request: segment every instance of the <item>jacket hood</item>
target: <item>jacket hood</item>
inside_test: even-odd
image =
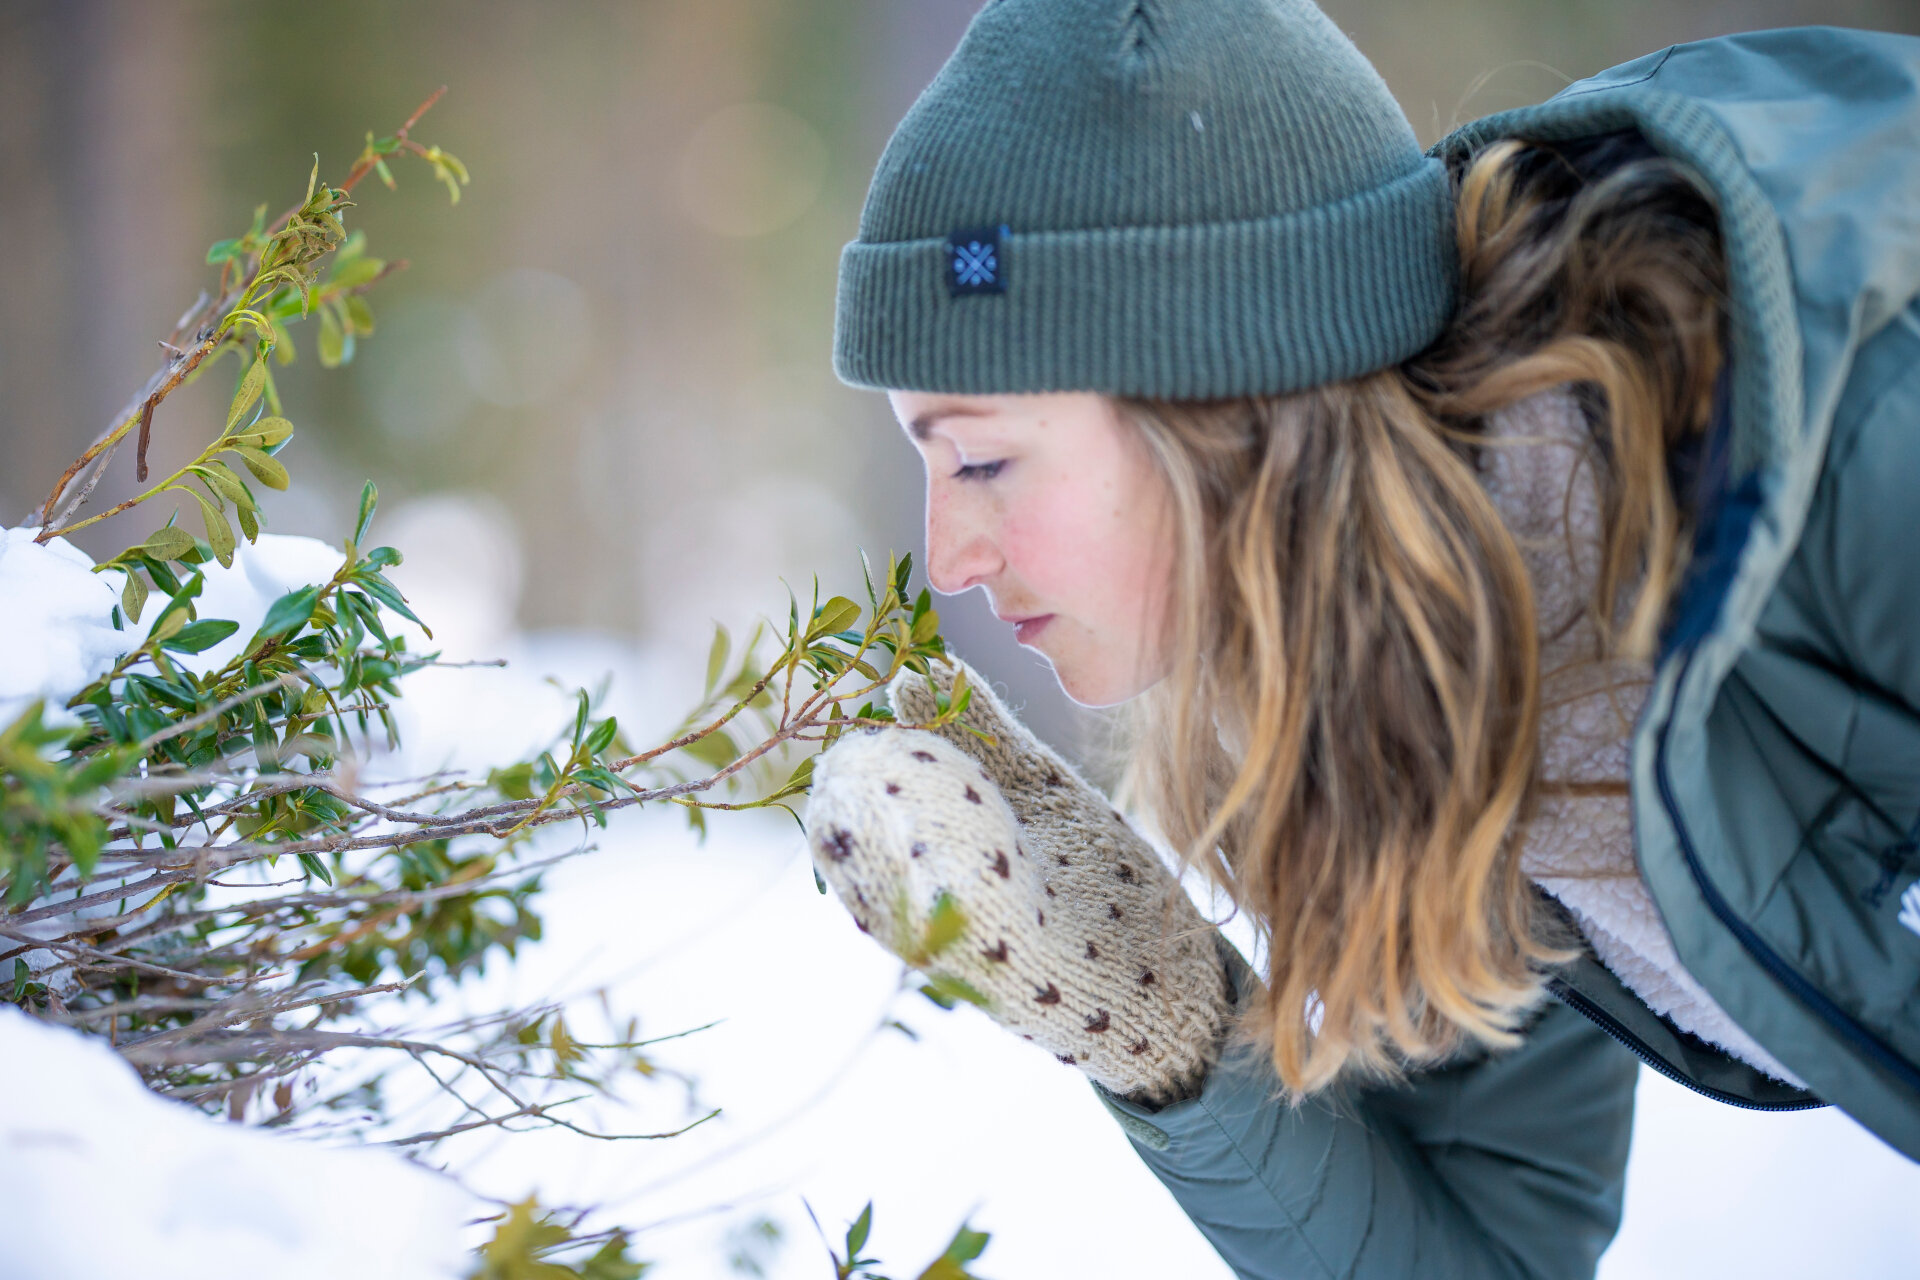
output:
[[[1743,1027],[1819,1092],[1920,1160],[1920,1028],[1901,1008],[1912,996],[1910,939],[1864,911],[1846,854],[1812,850],[1821,887],[1811,891],[1805,858],[1824,818],[1791,811],[1777,796],[1860,792],[1858,761],[1808,744],[1821,725],[1859,715],[1845,700],[1914,664],[1918,625],[1880,626],[1873,670],[1859,671],[1858,653],[1819,644],[1864,619],[1899,617],[1884,604],[1902,589],[1884,569],[1875,577],[1832,546],[1863,547],[1911,526],[1911,504],[1876,498],[1873,511],[1834,512],[1828,440],[1876,413],[1864,384],[1891,385],[1888,367],[1920,360],[1861,349],[1883,331],[1900,339],[1920,290],[1920,38],[1820,27],[1748,33],[1671,47],[1574,84],[1548,101],[1467,124],[1432,148],[1446,159],[1507,136],[1551,142],[1634,127],[1658,150],[1694,167],[1717,198],[1729,275],[1728,481],[1716,527],[1703,527],[1698,541],[1724,563],[1705,593],[1691,584],[1677,608],[1707,618],[1697,635],[1663,658],[1633,742],[1635,852],[1684,964]],[[1897,750],[1880,761],[1906,792],[1905,768],[1920,761],[1920,717],[1893,698]],[[1815,505],[1822,545],[1797,562],[1795,581],[1817,579],[1817,590],[1780,590]],[[1782,614],[1813,619],[1795,653],[1769,637]],[[1850,681],[1816,696],[1821,677],[1852,666]],[[1893,836],[1854,845],[1888,863]],[[1770,826],[1744,811],[1778,808]],[[1845,540],[1830,536],[1836,521],[1851,522]],[[1834,943],[1849,928],[1856,951]]]

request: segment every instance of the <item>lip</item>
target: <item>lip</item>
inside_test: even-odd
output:
[[[1014,630],[1016,641],[1023,645],[1030,645],[1055,615],[1046,614],[1020,617],[1002,615],[1002,620],[1011,624]]]

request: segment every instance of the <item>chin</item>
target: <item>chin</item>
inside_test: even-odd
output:
[[[1120,672],[1089,671],[1071,666],[1063,667],[1049,659],[1057,681],[1065,695],[1076,704],[1091,709],[1107,708],[1123,704],[1144,692],[1153,682],[1141,683]]]

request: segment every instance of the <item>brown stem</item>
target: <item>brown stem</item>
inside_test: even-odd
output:
[[[35,542],[43,543],[60,532],[54,527],[65,523],[91,491],[92,485],[56,516],[55,510],[66,490],[80,472],[138,424],[140,431],[137,465],[139,481],[146,481],[145,453],[154,409],[219,344],[215,335],[198,342],[183,363],[179,358],[149,379],[148,386],[117,415],[112,426],[60,475],[45,501],[34,514],[42,527]],[[184,313],[172,336],[178,339],[198,314],[201,323],[231,308],[239,290],[227,288],[227,274],[233,263],[223,265],[221,296],[209,304],[203,298]],[[444,84],[422,102],[396,133],[404,141],[413,125],[447,92]],[[349,193],[374,165],[373,160],[356,164],[338,190]],[[297,203],[278,217],[271,230],[280,229],[300,207]],[[135,504],[137,500],[116,506],[109,514],[116,514]]]
[[[638,764],[647,762],[678,748],[686,746],[707,736],[725,726],[750,704],[766,687],[781,664],[777,663],[734,706],[716,720],[702,728],[691,731],[655,748],[609,764],[608,768],[617,773]]]
[[[447,86],[441,85],[421,104],[397,131],[395,135],[403,145],[409,141],[408,136],[411,129],[439,100],[447,91]],[[381,157],[372,157],[357,162],[337,189],[349,193],[367,174],[373,170]]]
[[[155,396],[149,396],[143,405],[140,416],[136,450],[136,480],[141,483],[146,483],[149,473],[147,455],[150,442],[152,421],[158,401]]]
[[[186,360],[173,362],[158,385],[147,394],[137,417],[128,414],[123,422],[91,447],[64,472],[41,509],[42,513],[52,513],[66,487],[82,467],[120,440],[139,422],[150,421],[152,408],[181,384],[223,342],[217,335],[205,338],[192,349]],[[64,524],[76,510],[77,500],[55,516],[49,515],[35,540],[42,543],[75,527]],[[91,517],[89,522],[97,522],[139,504],[145,494],[121,503],[99,516]]]

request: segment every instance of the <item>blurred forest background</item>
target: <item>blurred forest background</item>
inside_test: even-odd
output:
[[[439,83],[451,88],[423,130],[469,163],[475,179],[459,209],[417,173],[396,194],[369,188],[353,217],[380,254],[414,261],[377,299],[379,331],[343,376],[321,378],[310,351],[286,376],[304,412],[295,491],[266,495],[273,530],[340,539],[363,477],[413,506],[386,529],[422,572],[469,577],[505,627],[605,631],[645,645],[701,647],[710,616],[736,623],[781,606],[775,578],[851,577],[855,549],[918,548],[919,470],[879,397],[838,386],[829,361],[836,255],[853,232],[867,177],[892,125],[951,50],[978,0],[571,0],[567,3],[220,0],[0,0],[0,525],[17,523],[154,365],[160,338],[208,278],[199,249],[244,228],[256,200],[291,201],[317,148],[327,174],[342,172],[369,130],[388,131]],[[1914,0],[1329,0],[1325,7],[1378,65],[1427,143],[1458,121],[1547,97],[1566,82],[1663,45],[1729,31],[1817,21],[1920,32]],[[1042,733],[1073,749],[1086,724],[975,597],[945,611],[957,647],[1025,703]],[[214,416],[223,378],[178,396],[156,425],[154,459],[165,467]],[[119,529],[97,528],[78,540],[97,557],[119,548]]]

